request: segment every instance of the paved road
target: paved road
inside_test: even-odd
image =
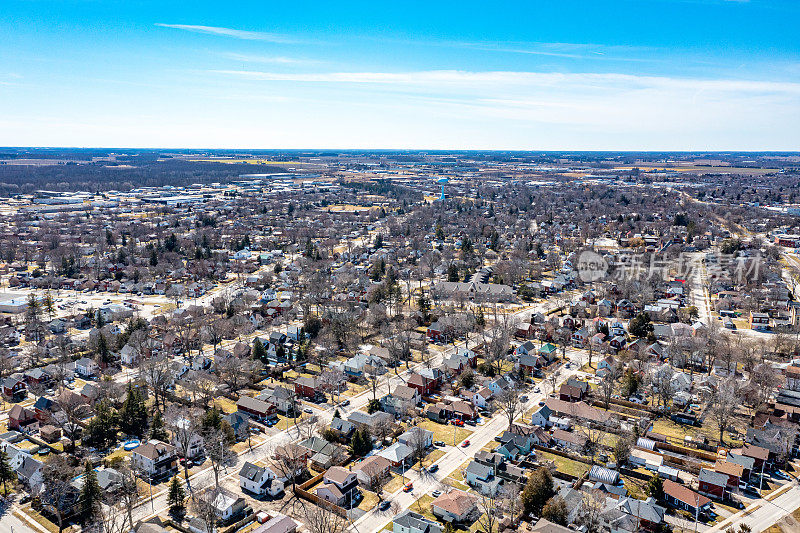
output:
[[[749,526],[753,532],[764,532],[788,514],[792,513],[800,504],[800,489],[796,481],[792,481],[793,487],[772,500],[759,499],[743,511],[736,514],[706,531],[712,533],[725,531],[732,526],[736,529],[742,524]]]
[[[435,474],[413,472],[407,473],[407,479],[413,483],[414,491],[407,493],[399,490],[386,498],[394,503],[389,510],[382,512],[375,508],[354,522],[351,527],[353,531],[361,533],[379,532],[398,514],[412,506],[418,498],[442,487],[442,480],[459,468],[498,435],[508,428],[508,421],[504,413],[499,413],[469,436],[470,445],[464,449],[459,446],[449,446],[445,455],[436,462],[440,467]],[[587,353],[575,350],[567,350],[568,359],[576,363],[576,369],[569,371],[560,370],[559,384],[577,373],[577,369],[589,358]],[[521,410],[523,413],[535,405],[545,397],[545,392],[531,394]]]

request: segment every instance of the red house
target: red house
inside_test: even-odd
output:
[[[742,450],[741,454],[746,457],[754,458],[754,464],[753,471],[758,472],[762,470],[762,466],[769,460],[769,450],[762,447],[750,444],[745,444]]]
[[[724,497],[728,482],[728,476],[710,469],[705,468],[701,468],[698,478],[699,487],[699,492],[714,498],[723,499]]]
[[[9,410],[8,417],[8,428],[22,431],[36,427],[38,427],[38,421],[33,411],[16,404]]]
[[[721,459],[717,459],[714,470],[719,473],[726,474],[728,477],[727,489],[732,490],[738,488],[741,477],[742,479],[744,469],[741,465]]]
[[[294,384],[295,394],[310,399],[315,399],[322,394],[320,387],[315,378],[305,376],[301,376],[296,379]]]
[[[249,414],[259,419],[265,419],[275,414],[277,410],[276,406],[270,403],[254,398],[247,396],[241,396],[237,402],[237,407],[239,410]]]
[[[11,376],[7,378],[3,381],[2,388],[3,394],[8,397],[11,398],[18,396],[24,396],[27,389],[27,386],[24,380],[20,378]]]
[[[414,373],[409,379],[407,383],[409,387],[417,389],[422,396],[428,396],[434,392],[438,387],[438,383],[436,380],[428,378],[416,373]]]

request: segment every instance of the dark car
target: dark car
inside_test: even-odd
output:
[[[390,506],[390,502],[387,500],[386,500],[382,502],[381,503],[378,508],[380,511],[384,511],[388,509]]]
[[[428,468],[428,472],[430,473],[434,473],[439,470],[439,465],[437,464],[433,464]]]

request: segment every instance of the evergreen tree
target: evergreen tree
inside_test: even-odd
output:
[[[664,497],[663,484],[663,480],[656,472],[650,479],[647,484],[645,488],[646,493],[660,502]]]
[[[7,494],[7,483],[12,482],[16,477],[16,475],[10,464],[8,455],[4,449],[0,449],[0,482],[2,482],[4,495]]]
[[[110,363],[111,353],[109,348],[108,343],[104,335],[101,332],[98,337],[96,350],[99,357],[101,363],[106,365]],[[98,321],[101,316],[98,312]]]
[[[84,476],[83,485],[80,494],[80,504],[81,514],[84,520],[88,522],[97,514],[100,508],[102,496],[102,490],[98,482],[95,470],[91,466],[90,462],[86,460],[84,471]]]
[[[266,363],[267,357],[267,352],[263,344],[259,338],[255,338],[253,342],[252,351],[253,355],[253,359],[261,361]]]
[[[147,429],[148,414],[144,400],[140,391],[134,387],[129,382],[126,398],[119,413],[119,418],[120,428],[123,433],[139,437],[143,437]]]
[[[544,467],[540,467],[530,476],[526,485],[521,495],[521,500],[525,513],[529,513],[540,516],[543,508],[549,499],[553,497],[556,493],[550,471]]]
[[[375,412],[380,410],[380,402],[376,399],[370,399],[367,406],[367,410],[369,414],[373,414]]]
[[[168,491],[168,501],[170,508],[170,512],[175,515],[179,514],[184,510],[186,495],[182,484],[177,475],[172,478]]]
[[[150,439],[154,439],[163,441],[167,441],[169,437],[165,429],[164,424],[160,410],[156,410],[154,414],[151,422],[150,431]]]
[[[95,406],[95,416],[87,425],[85,435],[81,441],[85,444],[100,449],[106,449],[116,442],[117,438],[118,420],[117,413],[110,407],[106,401],[100,401]]]
[[[351,446],[353,454],[357,456],[365,456],[372,448],[372,444],[370,436],[366,429],[357,429],[354,433],[351,439]]]

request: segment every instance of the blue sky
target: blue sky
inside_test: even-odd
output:
[[[683,0],[471,2],[344,2],[87,0],[4,0],[0,15],[0,146],[112,146],[135,147],[526,149],[537,150],[800,150],[800,2],[793,0]]]

